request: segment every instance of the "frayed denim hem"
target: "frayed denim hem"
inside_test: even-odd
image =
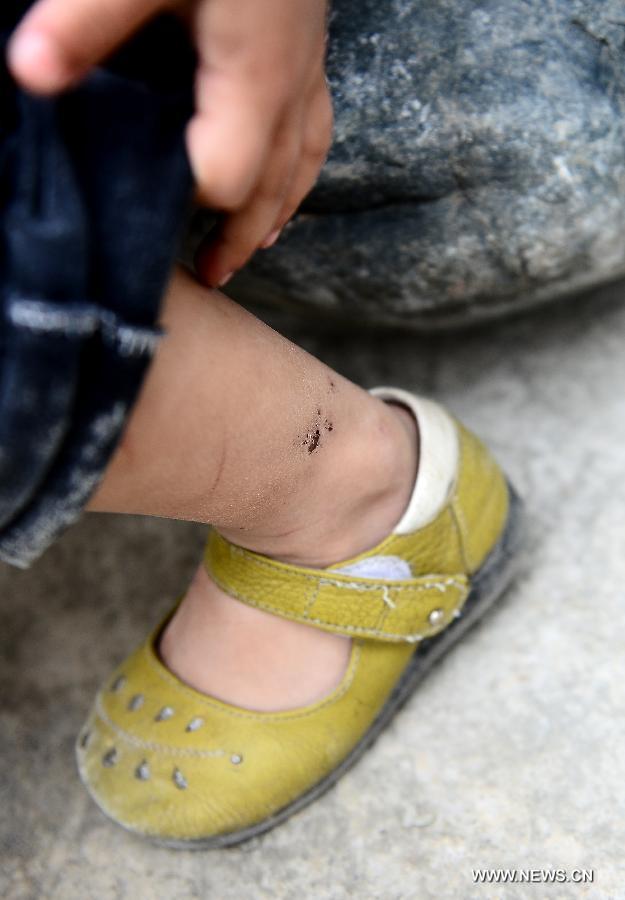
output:
[[[161,300],[190,203],[192,180],[184,145],[184,130],[193,108],[194,55],[182,25],[174,17],[163,17],[154,21],[101,69],[95,71],[78,87],[50,100],[31,96],[17,88],[2,60],[0,75],[0,560],[26,568],[79,516],[99,481],[115,448],[161,336],[157,323]],[[6,40],[29,3],[7,0],[0,11],[0,49],[3,61]]]

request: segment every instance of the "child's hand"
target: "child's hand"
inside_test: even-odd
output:
[[[187,131],[188,151],[203,203],[227,212],[219,238],[201,254],[200,275],[208,284],[217,284],[238,268],[288,220],[315,181],[331,142],[332,110],[324,73],[326,0],[179,0],[39,0],[23,19],[9,46],[9,65],[17,80],[27,89],[46,94],[60,91],[78,80],[158,11],[175,8],[187,14],[199,58],[196,86],[196,112]]]

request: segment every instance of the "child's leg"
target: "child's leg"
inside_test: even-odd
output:
[[[417,437],[413,418],[402,408],[382,403],[285,339],[219,293],[205,290],[181,272],[174,277],[162,317],[167,332],[132,415],[123,441],[90,507],[94,510],[139,513],[210,522],[233,542],[281,559],[313,566],[323,566],[346,558],[378,543],[398,521],[411,494],[417,465]],[[244,606],[221,592],[201,570],[163,638],[161,650],[169,666],[194,686],[236,703],[261,708],[286,707],[314,700],[338,682],[347,659],[348,641]]]

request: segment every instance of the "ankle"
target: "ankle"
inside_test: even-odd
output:
[[[183,600],[160,639],[159,653],[169,670],[197,690],[238,706],[261,711],[279,711],[315,702],[323,698],[338,685],[348,666],[351,648],[349,639],[271,614],[239,602],[223,592],[209,577],[204,568],[200,566]]]
[[[382,540],[398,522],[407,505],[414,486],[418,462],[418,432],[414,418],[406,408],[370,397],[365,412],[350,430],[348,439],[326,456],[325,463],[309,481],[304,492],[294,490],[292,503],[297,509],[288,521],[291,527],[272,533],[271,525],[246,534],[243,542],[240,534],[232,535],[222,529],[224,536],[248,548],[283,561],[313,567],[324,567],[370,549]]]

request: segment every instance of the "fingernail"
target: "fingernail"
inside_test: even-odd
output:
[[[53,41],[43,32],[27,30],[23,32],[18,31],[10,43],[8,50],[8,59],[11,67],[15,72],[17,76],[26,80],[36,88],[43,90],[53,90],[65,84],[68,76],[67,68]]]
[[[223,287],[230,281],[234,274],[234,272],[231,272],[224,276],[218,285],[220,288]]]
[[[262,249],[268,249],[275,244],[281,234],[282,228],[275,228],[260,245]]]

